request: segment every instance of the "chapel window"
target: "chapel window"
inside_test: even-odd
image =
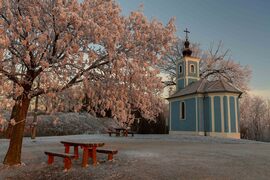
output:
[[[181,102],[180,109],[180,117],[183,121],[186,117],[186,107],[185,102]]]
[[[195,73],[195,66],[192,64],[190,67],[190,71],[191,73]]]
[[[183,69],[181,64],[179,67],[179,74],[182,74],[183,73]]]

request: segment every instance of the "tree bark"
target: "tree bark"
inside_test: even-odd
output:
[[[31,139],[35,139],[36,137],[36,133],[37,123],[37,119],[38,105],[38,96],[36,96],[35,103],[34,115],[33,120],[31,127]]]
[[[30,103],[30,99],[24,94],[22,97],[17,100],[13,108],[14,117],[13,117],[16,123],[12,128],[12,129],[8,151],[5,157],[3,164],[10,165],[14,165],[21,164],[21,154],[22,144],[24,132],[25,122],[28,110]]]
[[[4,137],[8,139],[10,139],[12,133],[13,127],[11,124],[9,124],[7,129],[4,134]],[[10,120],[14,118],[15,118],[16,112],[17,114],[17,109],[18,107],[14,105],[12,109],[11,116],[10,115]]]

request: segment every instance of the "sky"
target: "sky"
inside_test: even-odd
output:
[[[144,14],[150,19],[157,18],[165,24],[174,16],[176,19],[177,34],[180,38],[184,38],[184,34],[183,30],[187,27],[190,31],[190,41],[193,42],[200,43],[200,47],[205,50],[209,49],[210,45],[222,41],[225,49],[229,49],[231,58],[243,65],[249,65],[252,70],[252,78],[250,83],[251,93],[264,97],[270,98],[270,0],[117,0],[121,7],[123,15],[127,15],[132,11],[137,10],[142,3],[144,6]]]

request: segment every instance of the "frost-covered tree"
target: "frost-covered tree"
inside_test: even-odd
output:
[[[149,110],[152,103],[153,92],[160,90],[160,79],[156,78],[157,71],[156,66],[167,50],[174,37],[175,28],[171,20],[165,28],[158,20],[148,21],[141,12],[133,12],[127,17],[120,16],[120,7],[112,0],[86,0],[80,3],[76,0],[0,0],[0,83],[9,82],[14,89],[14,97],[10,123],[12,128],[9,148],[4,160],[4,164],[13,165],[21,163],[21,153],[23,134],[27,113],[31,99],[37,96],[46,94],[52,98],[57,93],[82,84],[90,98],[102,112],[105,107],[114,110],[114,114],[121,120],[129,117],[129,110],[132,104],[138,105],[146,115],[151,116],[156,113]],[[95,96],[103,96],[105,100],[96,102]],[[122,76],[132,71],[133,76]],[[73,91],[75,96],[85,95]],[[133,78],[129,84],[127,77]],[[134,90],[127,93],[128,87]],[[127,70],[127,64],[133,70]],[[10,85],[4,91],[10,90]],[[36,85],[39,78],[39,86]]]
[[[223,46],[221,40],[217,45],[218,46],[211,45],[210,49],[202,54],[202,58],[200,66],[200,76],[203,78],[207,78],[211,80],[215,80],[221,78],[233,84],[240,89],[245,92],[249,90],[249,82],[252,74],[251,70],[249,66],[244,66],[239,63],[235,62],[229,55],[229,50],[223,51]]]
[[[240,110],[241,116],[240,123],[241,137],[247,139],[258,140],[262,140],[264,136],[268,136],[267,134],[263,134],[268,131],[267,130],[269,127],[270,121],[268,112],[269,113],[270,109],[268,105],[268,101],[260,97],[257,96],[246,94],[245,93],[240,102]],[[269,139],[270,137],[265,137]]]
[[[221,78],[233,84],[239,88],[243,91],[248,91],[248,84],[251,77],[251,71],[248,66],[244,66],[236,62],[230,58],[229,54],[229,50],[224,51],[223,48],[222,42],[219,42],[215,47],[214,43],[207,51],[202,51],[199,46],[199,44],[192,44],[191,48],[193,52],[192,56],[201,58],[200,65],[200,78],[206,78],[210,80],[215,80]],[[176,60],[180,59],[182,58],[183,40],[178,40],[166,55],[163,60],[164,66],[160,67],[162,72],[168,76],[169,81],[166,82],[166,85],[176,85],[175,77],[176,79]]]

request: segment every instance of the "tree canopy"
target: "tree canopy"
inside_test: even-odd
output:
[[[165,26],[155,19],[150,21],[140,12],[134,11],[127,17],[122,16],[119,5],[114,0],[86,0],[80,3],[76,0],[0,0],[0,84],[5,84],[3,92],[10,91],[6,95],[13,98],[12,103],[13,108],[11,117],[15,123],[13,127],[9,149],[4,164],[19,164],[23,131],[28,108],[32,98],[44,94],[52,97],[57,93],[79,85],[85,92],[69,91],[80,98],[89,97],[93,105],[103,114],[105,109],[110,109],[115,116],[123,121],[131,117],[131,108],[139,108],[148,118],[156,115],[159,109],[157,98],[162,89],[161,80],[156,76],[159,72],[157,66],[175,38],[174,34],[175,28],[172,20]]]

